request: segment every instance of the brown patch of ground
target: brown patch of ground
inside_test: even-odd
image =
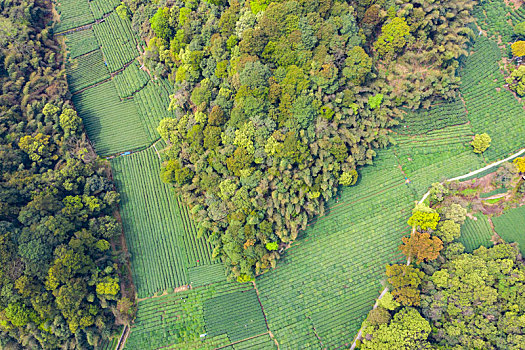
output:
[[[156,295],[149,297],[137,299],[137,301],[138,303],[145,300],[150,299],[161,297],[167,295],[168,295],[168,291],[166,289],[162,294]],[[186,291],[192,289],[190,285],[185,285],[180,287],[174,288],[173,293],[180,293],[178,292]]]
[[[513,8],[515,10],[519,9],[519,8],[523,3],[523,1],[521,0],[504,0],[505,4],[511,8]]]

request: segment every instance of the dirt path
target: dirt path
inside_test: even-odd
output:
[[[480,173],[485,171],[489,169],[500,165],[521,155],[521,154],[525,154],[525,148],[524,148],[519,151],[504,159],[488,165],[484,167],[471,172],[470,173],[453,178],[442,181],[445,182],[452,182],[454,181],[463,179]],[[423,203],[424,200],[429,196],[430,192],[430,189],[423,197],[419,202],[419,203]]]
[[[252,281],[253,286],[255,291],[256,291],[257,298],[261,308],[268,332],[267,333],[274,342],[277,347],[278,350],[281,349],[277,340],[274,336],[270,329],[268,324],[266,315],[264,311],[264,308],[260,299],[260,295],[255,281]]]

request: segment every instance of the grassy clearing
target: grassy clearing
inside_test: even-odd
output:
[[[160,162],[153,148],[127,156],[121,156],[111,160],[115,180],[122,199],[121,204],[121,214],[131,259],[133,278],[139,298],[144,298],[168,289],[190,284],[190,275],[187,267],[206,266],[212,265],[211,256],[211,246],[203,239],[197,239],[193,236],[189,236],[186,232],[193,232],[194,225],[183,206],[179,205],[170,187],[162,183],[158,175],[160,170]],[[221,273],[215,267],[214,271],[191,272],[193,278],[197,273],[199,285],[217,281]],[[226,279],[222,274],[222,280]]]
[[[517,208],[505,211],[502,215],[492,218],[493,223],[496,231],[505,241],[510,242],[516,242],[519,244],[522,254],[525,254],[525,205]]]

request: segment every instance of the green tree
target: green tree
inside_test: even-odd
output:
[[[150,20],[151,27],[157,37],[168,41],[173,34],[173,30],[169,23],[170,19],[170,12],[169,8],[165,7],[163,8],[159,8],[155,14]]]
[[[131,20],[132,13],[131,12],[129,8],[125,3],[121,3],[115,10],[121,19],[126,20]]]
[[[39,163],[50,157],[53,150],[52,146],[50,142],[50,136],[38,132],[35,136],[29,135],[23,136],[20,140],[18,144],[21,149],[28,154],[29,158],[34,161]],[[52,157],[55,159],[58,157],[54,156]]]
[[[75,135],[81,130],[82,122],[81,118],[77,114],[75,110],[69,108],[65,108],[62,112],[59,117],[60,126],[64,131],[64,136],[67,138]]]
[[[418,289],[424,276],[424,273],[417,269],[410,266],[394,264],[386,267],[386,274],[388,278],[388,282],[392,285],[393,288],[391,293],[396,301],[406,306],[419,305],[420,301],[420,290]]]
[[[346,60],[345,61],[345,68],[343,68],[343,75],[350,80],[353,84],[357,86],[361,85],[364,81],[367,75],[371,72],[372,64],[372,60],[367,54],[362,47],[358,46],[354,46],[350,51]]]
[[[460,224],[457,223],[452,220],[443,220],[438,227],[438,229],[435,234],[445,243],[449,243],[459,238],[460,236]]]
[[[525,36],[525,22],[520,22],[514,26],[514,31],[515,35],[520,36],[518,37],[524,38]]]
[[[408,221],[408,225],[417,228],[421,230],[429,230],[427,229],[435,230],[440,219],[439,214],[433,209],[423,204],[417,204],[413,210],[413,214]]]
[[[186,167],[181,166],[180,162],[177,160],[168,160],[164,165],[161,170],[161,174],[160,175],[162,180],[166,183],[172,183],[185,184],[190,182],[194,175],[194,172],[190,169]]]
[[[394,53],[398,52],[406,45],[410,32],[410,28],[406,22],[405,18],[396,17],[389,22],[383,25],[381,33],[377,40],[374,44],[374,48],[380,56],[386,57],[390,57],[394,55]]]
[[[351,186],[355,185],[358,179],[358,174],[356,170],[350,170],[352,171],[344,172],[342,173],[339,179],[339,183],[344,186]]]
[[[490,146],[491,140],[490,136],[486,133],[482,133],[484,134],[476,134],[471,144],[475,153],[482,153]]]
[[[377,327],[367,327],[364,331],[363,342],[361,346],[361,350],[394,349],[414,350],[421,349],[429,349],[430,345],[427,340],[431,331],[431,327],[428,321],[422,317],[416,309],[407,307],[399,311],[388,324],[382,324]]]
[[[449,191],[442,183],[436,182],[437,183],[432,183],[431,188],[429,194],[431,200],[437,202],[442,202],[446,195],[448,195]]]

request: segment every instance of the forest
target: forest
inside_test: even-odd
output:
[[[59,349],[90,349],[114,333],[121,325],[129,323],[134,312],[130,298],[123,297],[121,286],[126,270],[122,268],[126,258],[113,254],[112,244],[120,239],[122,229],[114,214],[120,197],[114,188],[107,162],[97,157],[83,132],[82,121],[72,106],[64,71],[61,48],[52,34],[51,9],[47,1],[20,1],[0,1],[0,59],[0,83],[2,87],[0,98],[0,165],[1,169],[0,190],[0,349]]]
[[[180,1],[166,7],[139,1],[128,1],[120,10],[132,18],[133,28],[149,42],[143,56],[145,66],[158,77],[167,77],[176,87],[169,106],[178,117],[163,119],[158,127],[159,133],[169,146],[164,155],[166,159],[161,175],[164,181],[173,185],[191,207],[201,234],[214,246],[213,256],[221,259],[228,268],[230,278],[245,282],[276,265],[282,251],[292,243],[313,217],[324,213],[326,202],[335,197],[340,186],[352,186],[358,182],[360,166],[372,163],[377,150],[391,144],[387,129],[398,123],[401,113],[400,107],[417,108],[429,105],[432,101],[454,97],[458,81],[455,72],[471,31],[466,26],[472,19],[469,13],[474,1],[424,1],[420,2],[366,1],[256,1],[243,3],[235,1]],[[406,74],[415,65],[427,66],[431,62],[432,69]]]

